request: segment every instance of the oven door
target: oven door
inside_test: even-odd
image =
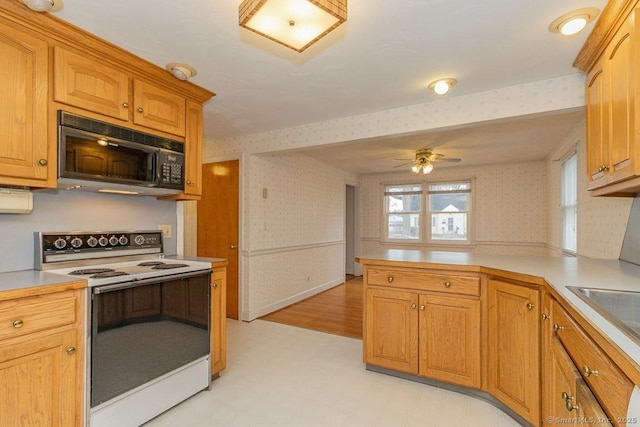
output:
[[[92,287],[91,362],[90,370],[91,384],[91,408],[173,371],[210,353],[210,343],[209,324],[210,320],[209,291],[211,272],[196,272],[124,283]]]

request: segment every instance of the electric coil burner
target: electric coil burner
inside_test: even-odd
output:
[[[35,269],[66,275],[72,280],[86,280],[88,285],[88,317],[90,321],[87,351],[90,390],[87,390],[91,427],[114,426],[139,426],[196,393],[210,387],[210,317],[209,292],[211,280],[211,263],[202,261],[165,258],[161,231],[127,231],[123,232],[88,232],[36,233]]]

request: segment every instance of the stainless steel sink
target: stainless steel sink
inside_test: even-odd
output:
[[[575,287],[569,286],[568,288],[606,319],[616,326],[636,342],[640,345],[640,292],[591,288]]]

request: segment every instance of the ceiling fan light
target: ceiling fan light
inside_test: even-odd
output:
[[[413,165],[411,169],[414,173],[419,173],[421,168],[417,165]]]
[[[37,12],[48,12],[53,8],[55,3],[54,0],[22,0],[23,3],[30,9]]]
[[[433,164],[431,164],[430,162],[423,166],[423,174],[426,174],[424,175],[431,173],[434,167]]]

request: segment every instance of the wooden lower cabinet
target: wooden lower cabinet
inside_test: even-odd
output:
[[[480,329],[480,302],[478,298],[471,298],[422,293],[392,289],[368,288],[366,293],[365,362],[369,364],[460,385],[476,388],[481,386]]]
[[[216,375],[226,367],[226,261],[223,263],[217,264],[213,262],[213,272],[210,293],[211,321],[210,335],[211,355],[211,374]]]
[[[5,333],[0,343],[0,414],[0,426],[51,426],[62,427],[83,425],[83,404],[84,400],[83,383],[84,362],[83,327],[84,290],[80,289],[50,294],[43,297],[36,296],[0,301],[0,311],[6,314],[15,313],[15,320],[2,323],[10,325],[6,332],[15,331],[14,338]],[[57,300],[64,304],[69,301],[74,301],[67,316],[61,317],[52,315],[45,308],[48,303]],[[20,312],[17,308],[23,308],[24,316]],[[51,327],[40,327],[44,325],[51,325]],[[32,330],[36,332],[23,333]]]
[[[540,323],[540,294],[539,290],[521,285],[493,279],[488,279],[488,361],[487,386],[490,393],[525,419],[534,425],[540,425]]]

